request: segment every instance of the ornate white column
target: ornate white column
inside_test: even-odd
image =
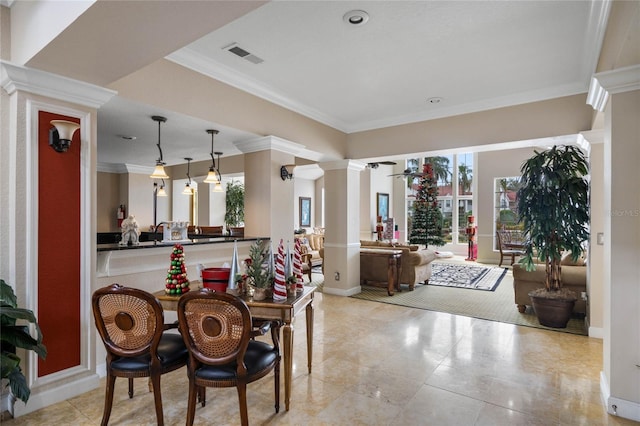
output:
[[[114,95],[114,91],[48,73],[0,61],[0,75],[2,119],[0,167],[2,171],[0,214],[2,218],[1,261],[0,274],[14,288],[20,305],[35,312],[44,334],[45,343],[50,342],[46,364],[40,363],[33,351],[24,355],[22,365],[31,393],[28,406],[18,400],[13,413],[16,417],[98,387],[95,353],[95,333],[91,311],[91,286],[95,279],[96,157],[97,109]],[[51,156],[46,135],[51,125],[40,117],[59,116],[79,122],[80,127],[68,152],[54,153],[54,161],[44,161],[40,156]],[[59,246],[47,251],[56,236],[41,232],[39,228],[50,223],[70,225],[62,235],[72,234],[80,242],[70,247]],[[69,268],[67,276],[42,268],[42,264],[62,254],[74,266]],[[55,205],[58,193],[73,197],[78,207],[72,211],[64,205],[42,207],[43,200]],[[67,285],[74,296],[69,296],[62,288],[59,292],[60,302],[73,301],[73,313],[66,309],[48,294]],[[68,166],[77,172],[70,181],[55,172],[66,170]],[[42,172],[53,173],[61,179],[39,179]],[[60,318],[68,322],[69,328],[57,326]]]

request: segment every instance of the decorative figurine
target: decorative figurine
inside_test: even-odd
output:
[[[474,222],[475,219],[474,216],[468,216],[468,224],[466,230],[468,241],[468,255],[465,260],[471,261],[475,261],[477,258],[477,245],[475,244],[476,240],[476,234],[477,228]]]
[[[138,245],[140,232],[139,227],[134,215],[130,215],[122,221],[121,229],[122,231],[120,245]]]

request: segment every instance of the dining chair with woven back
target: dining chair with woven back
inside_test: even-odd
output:
[[[241,425],[248,426],[248,413],[246,396],[247,384],[264,377],[273,370],[275,385],[275,412],[279,412],[279,374],[281,358],[279,348],[279,324],[268,321],[256,325],[253,321],[249,308],[243,300],[230,294],[213,291],[205,288],[197,292],[190,292],[182,296],[178,303],[178,322],[189,352],[188,372],[189,386],[187,416],[186,425],[193,425],[198,397],[203,407],[206,403],[206,387],[236,387],[239,401]],[[271,330],[272,345],[255,339]]]
[[[112,408],[116,376],[129,379],[129,398],[133,398],[133,378],[149,377],[154,396],[157,424],[164,425],[160,381],[161,375],[185,366],[188,359],[188,352],[181,335],[167,330],[179,328],[177,324],[164,324],[164,313],[160,302],[151,294],[142,290],[122,286],[118,284],[113,284],[95,291],[92,298],[92,305],[95,324],[106,349],[106,371],[107,375],[105,399],[102,421],[103,426],[108,424]]]

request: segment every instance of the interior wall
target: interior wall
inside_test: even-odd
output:
[[[315,180],[305,179],[294,177],[294,200],[293,204],[294,208],[294,218],[293,229],[298,229],[303,228],[300,223],[299,209],[300,205],[300,197],[307,197],[311,198],[311,208],[310,227],[304,227],[307,231],[309,233],[313,232],[313,228],[317,226],[316,223],[317,216],[316,207],[319,201],[315,193]]]
[[[598,233],[604,233],[604,143],[591,144],[590,158],[591,190],[590,194],[591,212],[590,230],[591,234],[588,258],[589,264],[587,286],[588,299],[587,304],[587,310],[589,330],[589,336],[596,337],[602,337],[603,319],[603,290],[604,272],[603,268],[604,250],[604,244],[598,244]]]
[[[119,192],[119,187],[120,175],[116,173],[97,172],[97,193],[101,195],[97,199],[97,209],[96,226],[97,232],[115,232],[119,231],[117,223],[117,208],[121,203]]]
[[[565,97],[468,114],[349,134],[348,139],[348,158],[366,158],[405,155],[435,151],[449,152],[453,149],[463,152],[469,151],[470,147],[488,146],[505,142],[528,140],[574,134],[591,129],[592,109],[586,103],[586,94]],[[390,140],[403,142],[390,144]]]
[[[314,181],[314,187],[315,197],[317,201],[314,206],[315,220],[316,226],[324,228],[325,220],[325,194],[324,175]]]
[[[474,201],[477,214],[476,222],[477,228],[478,262],[487,263],[499,263],[499,254],[494,249],[494,223],[495,219],[494,200],[494,178],[520,176],[520,167],[522,163],[533,155],[533,148],[521,148],[508,150],[481,152],[477,155],[477,164],[474,171],[474,177],[477,181],[477,193]]]
[[[371,240],[373,237],[371,225],[371,215],[375,213],[375,201],[371,199],[376,195],[372,195],[373,191],[372,187],[371,170],[370,168],[366,168],[360,173],[359,188],[359,238],[361,240]]]
[[[148,175],[144,174],[128,173],[128,193],[127,214],[135,216],[141,231],[150,229],[153,224],[153,181]]]

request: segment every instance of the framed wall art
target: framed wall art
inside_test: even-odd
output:
[[[376,215],[382,217],[383,222],[388,219],[389,209],[389,194],[385,193],[377,193],[377,208]]]
[[[311,197],[299,197],[299,227],[311,227]]]

